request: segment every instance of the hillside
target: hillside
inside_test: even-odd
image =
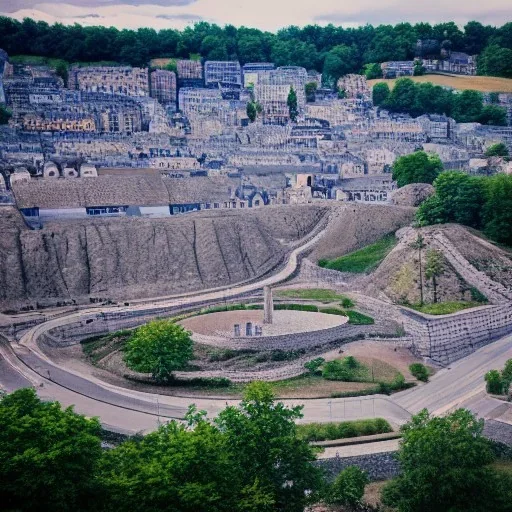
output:
[[[470,89],[482,92],[503,92],[512,93],[512,79],[484,76],[470,76],[442,74],[426,74],[428,75],[410,77],[413,81],[422,83],[426,82],[430,82],[436,85],[451,87],[455,89],[464,90]],[[386,82],[392,88],[397,79],[376,79],[367,81],[370,87],[380,82]]]
[[[422,252],[423,268],[424,270],[428,251],[434,249],[442,253],[443,274],[437,278],[437,293],[440,302],[459,301],[477,301],[482,299],[478,292],[486,296],[489,301],[496,303],[512,299],[512,254],[475,235],[470,229],[454,224],[425,227],[419,230],[405,228],[396,234],[400,241],[374,272],[361,280],[361,287],[371,294],[377,296],[383,293],[395,302],[419,303],[420,297],[418,250],[412,247],[418,233],[423,236],[426,247]],[[429,303],[433,302],[433,281],[424,277],[424,290],[425,302]]]

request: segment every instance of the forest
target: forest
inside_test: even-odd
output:
[[[326,26],[308,25],[304,27],[290,26],[275,33],[265,32],[252,28],[227,25],[223,27],[205,22],[198,23],[183,30],[142,28],[137,30],[119,29],[112,27],[53,24],[26,18],[22,22],[6,17],[0,17],[0,46],[11,55],[33,55],[62,59],[68,62],[87,62],[110,61],[137,66],[146,66],[151,58],[162,57],[188,58],[198,55],[207,60],[238,60],[242,63],[269,61],[279,66],[288,65],[302,66],[309,70],[317,70],[334,79],[346,73],[360,72],[366,64],[395,60],[410,60],[417,56],[424,58],[439,57],[441,50],[465,52],[472,55],[479,54],[478,74],[512,77],[512,21],[498,27],[484,25],[476,21],[470,21],[461,29],[453,22],[432,25],[428,23],[386,25],[345,28],[331,24]]]

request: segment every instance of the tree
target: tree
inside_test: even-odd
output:
[[[471,90],[465,90],[461,93],[455,95],[453,116],[456,121],[460,123],[477,122],[482,113],[483,105],[483,97],[480,92]]]
[[[491,370],[486,373],[485,377],[486,385],[487,392],[492,394],[501,395],[504,389],[503,381],[499,371],[497,370]]]
[[[415,106],[416,94],[417,89],[415,83],[409,78],[399,78],[395,83],[395,84],[387,99],[386,103],[382,106],[396,112],[407,113],[412,112]]]
[[[59,76],[63,80],[66,87],[67,87],[68,83],[68,67],[66,62],[60,59],[55,68],[55,71],[58,77]]]
[[[489,44],[479,56],[477,60],[477,70],[479,75],[498,76],[509,78],[512,78],[512,49],[503,47],[497,44]]]
[[[419,270],[419,274],[420,296],[420,305],[424,304],[423,278],[422,252],[422,251],[426,246],[424,239],[422,235],[418,233],[417,237],[415,241],[411,246],[414,249],[418,250]]]
[[[331,78],[336,83],[341,76],[358,71],[360,64],[357,47],[354,45],[350,46],[346,45],[339,45],[332,48],[325,57],[323,71],[325,75]]]
[[[314,102],[315,100],[315,95],[318,87],[316,82],[310,82],[305,85],[305,88],[306,98],[308,102]]]
[[[295,421],[302,417],[302,407],[287,408],[283,403],[274,401],[274,396],[269,384],[261,382],[253,382],[247,388],[242,402],[239,407],[230,406],[220,413],[215,422],[221,432],[226,435],[235,468],[235,473],[239,475],[241,488],[260,497],[267,503],[273,504],[259,510],[265,511],[302,512],[306,503],[312,500],[322,484],[321,473],[313,464],[315,457],[307,442],[298,438]],[[306,491],[312,492],[309,498]]]
[[[365,487],[369,482],[368,478],[365,472],[359,468],[354,466],[349,466],[338,475],[330,488],[328,494],[328,500],[330,504],[337,505],[342,505],[351,507],[355,507],[360,504],[364,494]]]
[[[492,240],[512,246],[512,175],[499,174],[485,179],[485,204],[483,209],[484,227],[484,231]]]
[[[432,280],[433,290],[433,302],[436,303],[438,302],[437,288],[437,280],[444,272],[444,268],[443,257],[442,252],[432,249],[427,252],[425,271],[425,276],[428,280]]]
[[[172,372],[185,368],[189,361],[193,356],[193,343],[190,337],[191,333],[187,331],[181,326],[169,320],[154,320],[138,328],[129,339],[125,348],[124,360],[129,368],[138,372],[151,373],[158,382],[165,382],[172,378]]]
[[[381,65],[378,63],[369,63],[364,66],[364,74],[365,76],[368,80],[380,78],[382,77],[382,72]]]
[[[413,75],[416,76],[421,76],[425,74],[425,69],[423,65],[423,61],[421,60],[416,60],[414,63]]]
[[[296,122],[298,115],[298,104],[296,91],[294,89],[291,85],[290,90],[287,99],[287,103],[289,111],[289,115],[292,122]]]
[[[478,122],[485,125],[503,126],[507,126],[507,113],[505,108],[495,105],[485,105],[482,109],[480,114],[478,118]]]
[[[190,428],[173,421],[141,439],[128,440],[115,449],[108,451],[105,455],[101,470],[102,481],[108,491],[109,501],[109,510],[116,510],[122,512],[144,512],[149,510],[191,512],[226,512],[237,511],[237,499],[239,495],[239,478],[231,461],[231,450],[226,437],[215,426],[208,423],[202,414],[196,414],[193,409],[188,416]]]
[[[373,102],[376,106],[380,106],[385,105],[390,94],[390,90],[388,84],[384,82],[382,82],[374,85],[372,90]]]
[[[255,121],[257,117],[257,111],[255,103],[251,101],[247,103],[247,110],[246,108],[247,115],[251,123],[255,122]]]
[[[0,125],[7,124],[12,115],[11,111],[2,105],[0,105]]]
[[[504,496],[495,494],[501,483],[496,471],[488,466],[495,459],[489,443],[482,435],[483,420],[477,420],[468,410],[460,409],[444,417],[430,417],[427,410],[422,411],[401,429],[403,435],[398,456],[402,472],[400,476],[384,489],[383,500],[386,504],[396,507],[399,512],[482,512],[491,510],[504,511],[510,509],[504,507],[510,495],[510,490]]]
[[[102,454],[101,443],[99,435],[101,428],[97,419],[89,419],[75,413],[72,408],[62,409],[58,402],[41,402],[33,389],[21,389],[3,397],[0,403],[0,494],[3,509],[23,511],[43,511],[94,510],[101,495],[101,489],[95,478],[95,473]]]
[[[304,364],[304,368],[309,371],[312,375],[316,375],[321,374],[321,370],[320,369],[325,362],[324,358],[319,357],[307,362]]]
[[[397,183],[398,187],[402,187],[408,184],[415,183],[427,183],[432,184],[443,169],[443,165],[439,157],[435,154],[428,154],[423,151],[417,151],[411,154],[400,157],[394,162],[392,170],[392,177]]]
[[[501,157],[508,158],[509,156],[509,152],[507,147],[503,142],[499,143],[492,144],[487,148],[485,152],[485,156],[489,158],[492,157]]]

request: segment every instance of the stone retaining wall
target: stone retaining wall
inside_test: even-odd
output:
[[[350,466],[355,466],[367,472],[370,481],[374,481],[387,480],[398,476],[400,469],[399,463],[396,457],[396,452],[385,452],[383,453],[370,454],[347,457],[337,457],[325,459],[321,459],[316,462],[316,465],[324,470],[328,479],[333,480],[341,471]]]
[[[429,358],[436,362],[445,365],[468,355],[497,339],[512,332],[512,303],[499,306],[487,306],[465,310],[451,315],[445,315],[437,317],[429,315],[423,315],[412,310],[401,308],[405,330],[412,336],[412,350],[421,357]]]

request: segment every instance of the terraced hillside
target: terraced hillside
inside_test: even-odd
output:
[[[0,210],[0,222],[3,234],[0,243],[0,304],[3,308],[73,301],[89,302],[89,298],[106,299],[130,299],[180,293],[232,284],[261,276],[272,271],[284,260],[290,244],[302,238],[312,231],[328,212],[327,208],[319,206],[271,207],[260,210],[204,213],[168,219],[113,219],[48,223],[42,230],[29,230],[15,209]]]

